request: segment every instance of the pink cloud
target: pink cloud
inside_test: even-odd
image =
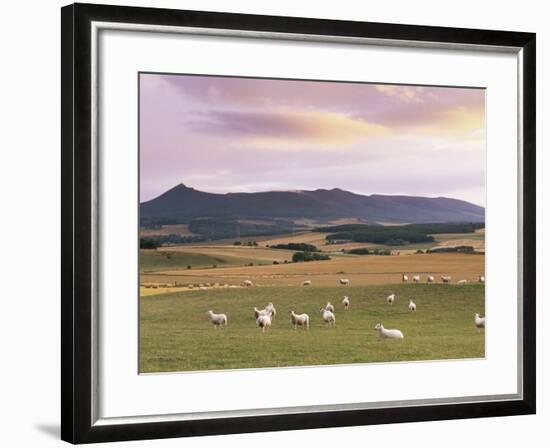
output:
[[[445,87],[388,85],[359,83],[257,79],[199,76],[142,74],[140,80],[140,143],[142,199],[148,199],[181,182],[210,191],[238,191],[239,187],[252,190],[275,184],[283,189],[337,187],[364,193],[390,193],[394,192],[429,195],[430,191],[457,197],[478,197],[477,204],[484,202],[485,150],[485,90]]]

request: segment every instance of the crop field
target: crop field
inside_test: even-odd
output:
[[[344,277],[350,279],[352,285],[363,285],[400,283],[402,273],[420,274],[424,283],[428,274],[434,275],[439,282],[439,275],[451,275],[454,281],[465,279],[471,282],[477,281],[478,276],[483,274],[485,258],[483,254],[462,254],[458,253],[440,254],[415,254],[395,256],[332,255],[330,260],[301,263],[274,264],[256,259],[253,267],[248,265],[256,249],[250,248],[248,257],[239,265],[223,265],[219,262],[216,269],[199,267],[186,270],[186,264],[180,267],[158,265],[156,269],[142,271],[140,283],[168,283],[191,284],[214,283],[240,285],[247,279],[252,280],[256,286],[300,286],[304,280],[311,280],[314,286],[330,286],[337,285],[340,278]],[[293,251],[277,250],[281,253],[291,253]]]
[[[473,321],[474,312],[484,315],[484,284],[457,285],[431,284],[387,284],[359,286],[303,286],[263,287],[185,291],[146,296],[140,298],[140,372],[160,372],[340,364],[382,362],[479,358],[485,355],[484,331],[475,328]],[[278,310],[272,326],[264,335],[255,325],[253,306],[262,308],[272,301]],[[399,328],[404,334],[404,340],[381,340],[373,327],[380,321],[387,328]],[[311,326],[309,331],[299,327],[295,331],[290,323],[289,310],[310,314]],[[329,301],[335,305],[336,325],[332,328],[326,328],[322,320],[318,309]],[[216,329],[210,324],[206,311],[211,310],[228,314],[229,325]],[[344,311],[341,301],[344,294],[352,300],[350,310]],[[414,298],[418,308],[416,313],[409,312],[407,308],[409,298]],[[396,302],[390,306],[384,301],[389,293],[396,293]]]

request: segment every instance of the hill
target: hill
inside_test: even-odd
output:
[[[167,191],[156,198],[140,204],[140,220],[142,224],[158,223],[165,224],[190,223],[194,220],[206,218],[227,221],[234,219],[268,220],[251,224],[259,228],[263,225],[276,225],[285,227],[285,223],[303,218],[324,222],[342,218],[357,218],[372,223],[433,223],[456,222],[485,222],[485,208],[460,200],[441,197],[433,198],[409,196],[371,195],[359,195],[339,188],[295,191],[273,191],[249,193],[233,193],[219,194],[199,191],[181,184]]]

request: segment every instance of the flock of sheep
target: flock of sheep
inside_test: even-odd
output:
[[[254,307],[254,316],[257,325],[263,333],[270,328],[277,313],[275,306],[270,302],[265,308],[261,309]],[[310,324],[310,317],[307,313],[297,314],[294,310],[290,310],[290,319],[292,326],[296,329],[301,326],[309,330]],[[319,310],[323,321],[329,327],[335,326],[336,321],[335,310],[334,306],[329,302]],[[380,322],[373,328],[379,332],[380,338],[397,339],[404,339],[403,333],[397,329],[386,329]],[[207,313],[211,322],[215,328],[228,324],[228,319],[226,314],[218,314],[210,310]],[[476,313],[474,317],[474,324],[478,329],[485,328],[485,318]],[[342,300],[342,305],[346,311],[350,309],[350,300],[348,296],[344,296]],[[386,297],[387,305],[393,305],[396,300],[396,295],[393,293]],[[411,298],[408,305],[409,312],[416,312],[417,308],[416,304]],[[452,277],[448,276],[441,276],[442,283],[450,283]],[[349,279],[339,279],[340,285],[350,285]],[[412,278],[415,283],[420,283],[420,275],[413,275]],[[427,275],[427,283],[434,283],[434,276]],[[248,287],[253,286],[252,280],[245,280],[244,285]],[[402,282],[408,282],[408,276],[402,273]],[[303,286],[309,286],[312,284],[311,280],[307,280],[303,282]],[[484,276],[479,276],[478,282],[484,283]],[[460,280],[456,284],[465,284],[467,280]]]
[[[451,283],[452,277],[448,275],[441,275],[440,277],[442,283]],[[418,275],[412,275],[412,279],[413,283],[421,283],[421,276],[417,274]],[[426,283],[435,283],[435,277],[432,275],[426,275]],[[402,275],[402,283],[408,283],[410,277],[404,273]],[[457,284],[462,285],[468,283],[468,280],[462,279],[458,281],[457,280]],[[483,276],[478,276],[478,283],[485,283],[485,277]],[[349,279],[347,282],[349,283]]]

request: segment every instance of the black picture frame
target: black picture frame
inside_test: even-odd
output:
[[[536,122],[535,71],[536,35],[531,33],[451,28],[301,18],[81,4],[74,4],[62,8],[61,58],[62,124],[62,225],[61,388],[61,438],[71,443],[82,443],[300,429],[517,415],[536,413],[536,305],[536,210],[535,171]],[[523,83],[522,107],[521,111],[523,188],[521,202],[523,222],[521,287],[523,295],[521,315],[523,320],[523,398],[518,400],[400,407],[245,417],[107,425],[94,425],[92,413],[92,364],[93,360],[92,335],[94,323],[92,317],[92,206],[91,113],[91,25],[92,21],[100,21],[222,29],[352,37],[406,41],[483,45],[490,48],[501,46],[514,47],[522,52],[521,78]]]

